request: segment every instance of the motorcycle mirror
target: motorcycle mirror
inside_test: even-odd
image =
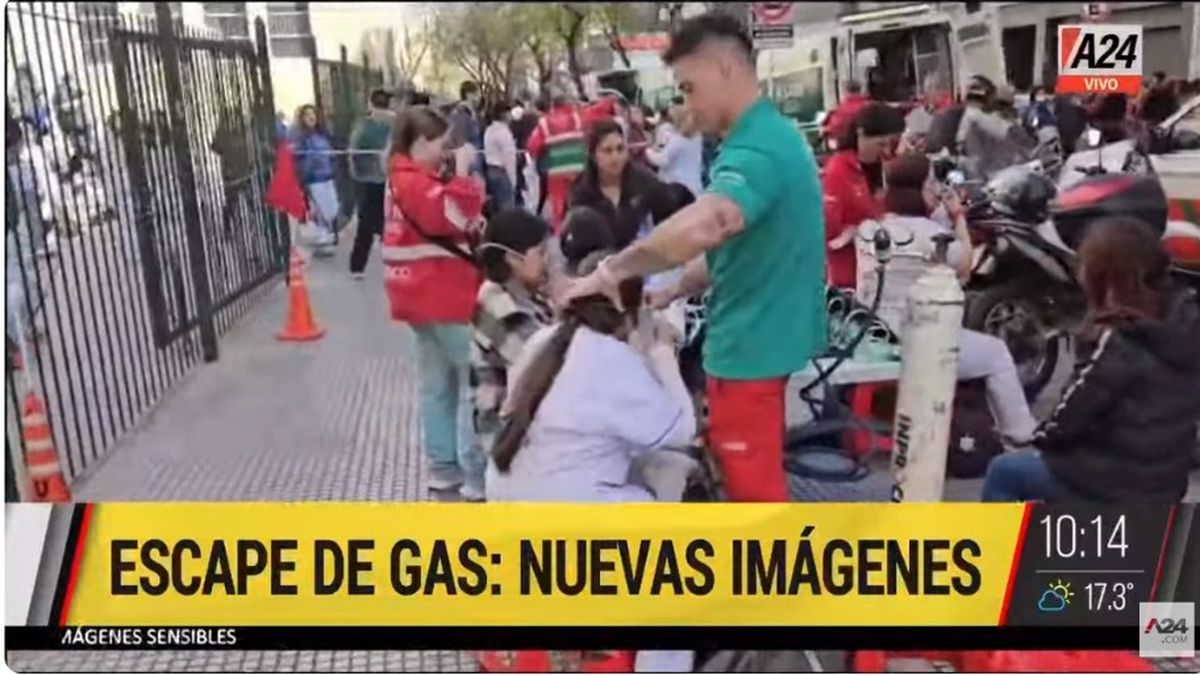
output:
[[[1101,132],[1098,129],[1092,128],[1087,130],[1086,134],[1086,138],[1088,145],[1094,147],[1099,146],[1102,138]]]

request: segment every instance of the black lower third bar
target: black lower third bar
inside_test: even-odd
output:
[[[7,650],[247,649],[251,650],[500,649],[708,649],[941,650],[1044,650],[1048,649],[1137,650],[1139,637],[1136,627],[630,627],[486,627],[455,626],[387,627],[363,626],[231,627],[11,627],[6,628]]]

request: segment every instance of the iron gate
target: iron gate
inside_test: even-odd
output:
[[[314,72],[317,105],[333,146],[337,150],[347,150],[354,125],[366,111],[368,96],[373,89],[383,86],[383,74],[381,70],[368,68],[365,54],[363,64],[359,65],[349,62],[347,49],[343,44],[340,49],[340,61],[314,60]],[[350,172],[349,155],[337,154],[334,160],[336,185],[344,219],[349,220],[356,207],[356,194]]]
[[[285,269],[286,226],[263,205],[275,140],[272,95],[264,24],[256,22],[256,42],[221,39],[184,26],[159,2],[157,17],[118,15],[114,3],[13,2],[6,5],[7,125],[6,190],[12,198],[6,216],[8,441],[20,441],[17,418],[21,401],[31,391],[43,397],[66,478],[75,478],[133,427],[170,386],[202,360],[217,359],[217,338],[252,307],[265,283]]]

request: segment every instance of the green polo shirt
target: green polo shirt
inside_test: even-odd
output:
[[[704,349],[704,369],[714,377],[736,380],[765,379],[785,376],[803,368],[812,357],[824,349],[826,340],[825,280],[826,272],[822,194],[816,162],[808,144],[790,122],[767,99],[760,99],[745,111],[730,130],[713,165],[708,192],[728,197],[741,207],[746,229],[706,255],[712,291]]]

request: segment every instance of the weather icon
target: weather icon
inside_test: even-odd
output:
[[[1070,599],[1075,595],[1071,592],[1069,582],[1064,582],[1059,579],[1049,585],[1049,589],[1043,592],[1038,602],[1038,610],[1045,612],[1058,612],[1064,610],[1070,603]]]

